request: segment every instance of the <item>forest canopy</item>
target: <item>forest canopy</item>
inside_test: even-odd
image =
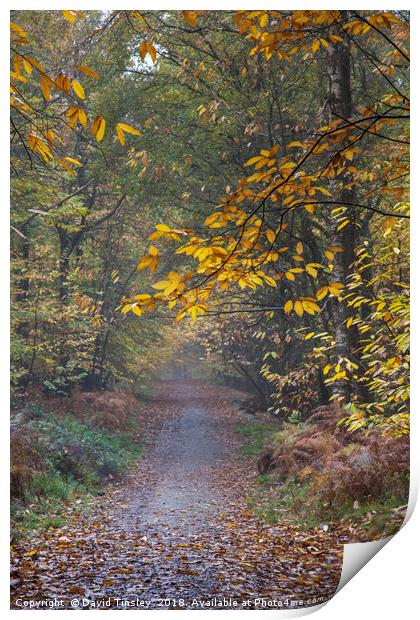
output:
[[[178,356],[196,346],[215,374],[243,379],[265,408],[278,415],[305,415],[320,403],[336,400],[347,410],[343,422],[349,430],[377,427],[388,436],[408,434],[409,304],[409,19],[407,11],[300,10],[266,11],[196,11],[13,11],[11,24],[12,382],[16,398],[39,386],[48,393],[66,395],[75,386],[98,390],[113,383],[142,382]]]

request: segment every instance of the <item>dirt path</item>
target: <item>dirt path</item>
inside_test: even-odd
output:
[[[32,601],[32,606],[49,605],[56,609],[71,607],[136,609],[143,608],[204,608],[259,609],[288,608],[313,604],[332,596],[339,580],[341,565],[340,549],[330,532],[307,533],[288,523],[273,527],[259,521],[246,508],[245,495],[249,492],[255,472],[238,455],[238,435],[235,430],[240,423],[239,415],[231,402],[237,395],[232,391],[214,386],[190,384],[164,385],[155,395],[154,404],[158,403],[161,430],[155,434],[137,471],[124,483],[110,489],[104,498],[96,499],[88,511],[72,514],[66,527],[17,548],[13,557],[12,608],[20,607]],[[145,426],[157,430],[145,408]]]
[[[158,475],[152,494],[145,504],[142,495],[133,497],[131,507],[129,525],[139,529],[147,523],[150,528],[157,526],[174,528],[186,521],[188,533],[202,528],[203,520],[209,517],[217,509],[219,489],[214,483],[219,469],[224,467],[229,458],[229,451],[224,443],[215,417],[210,415],[209,410],[202,405],[189,406],[187,405],[170,425],[161,431],[154,449],[149,456],[149,464]]]

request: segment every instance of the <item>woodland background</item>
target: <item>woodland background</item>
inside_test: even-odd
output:
[[[280,504],[310,527],[329,519],[351,518],[370,536],[380,535],[399,524],[407,496],[408,471],[409,269],[408,191],[409,95],[409,13],[404,11],[345,11],[114,11],[15,11],[12,17],[11,181],[12,223],[12,489],[14,517],[19,531],[62,522],[61,502],[100,490],[104,482],[123,474],[142,449],[136,433],[136,399],[145,400],[158,378],[186,378],[226,383],[249,392],[248,409],[264,413],[242,429],[245,453],[259,461],[260,486],[250,502],[266,519],[275,519]]]

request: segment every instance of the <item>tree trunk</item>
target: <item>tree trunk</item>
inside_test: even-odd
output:
[[[339,118],[344,120],[350,118],[352,113],[351,66],[351,53],[349,41],[330,43],[326,51],[327,62],[326,67],[328,79],[328,100],[330,111],[330,121]],[[354,215],[354,209],[349,205],[347,216],[350,222],[337,233],[337,223],[334,223],[332,233],[332,245],[341,247],[343,251],[335,255],[332,279],[345,285],[350,271],[350,266],[354,259],[355,234]],[[349,332],[346,326],[348,311],[344,301],[335,300],[333,312],[336,357],[338,362],[345,358],[349,359],[351,352],[351,341]],[[355,202],[355,193],[352,187],[352,173],[344,171],[336,180],[342,188],[336,206]],[[350,381],[341,380],[332,384],[333,395],[341,399],[348,398],[350,391]],[[344,10],[341,18],[346,18]]]
[[[59,239],[60,243],[59,254],[59,263],[58,267],[59,275],[59,295],[60,299],[64,304],[67,300],[68,296],[68,288],[67,288],[70,263],[70,255],[71,251],[69,241],[66,234],[59,230]]]

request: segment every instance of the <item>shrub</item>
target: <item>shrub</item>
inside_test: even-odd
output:
[[[317,504],[320,514],[328,512],[336,505],[344,505],[392,497],[401,502],[407,500],[409,476],[409,447],[407,438],[385,438],[375,433],[366,438],[366,444],[356,446],[350,451],[339,451],[327,461],[323,470],[315,474],[308,490],[308,497],[313,499],[312,504]]]
[[[24,414],[22,413],[12,420],[10,442],[11,478],[11,496],[20,500],[25,501],[31,493],[33,479],[36,473],[44,471],[47,467],[43,458],[40,444],[27,432],[23,432],[23,426]]]
[[[131,440],[128,434],[112,433],[103,429],[92,428],[81,422],[71,415],[60,417],[47,413],[41,409],[32,407],[21,411],[13,418],[11,441],[11,493],[13,498],[28,504],[35,498],[44,496],[65,499],[76,485],[80,485],[88,490],[94,490],[103,481],[123,474],[132,460],[140,454],[140,444]]]
[[[409,442],[407,437],[383,437],[378,430],[349,432],[336,424],[345,414],[336,408],[323,406],[318,408],[305,424],[294,425],[284,423],[280,432],[271,435],[269,447],[266,445],[257,464],[260,473],[270,473],[271,482],[280,483],[276,500],[307,520],[309,514],[319,519],[335,518],[363,504],[367,506],[373,502],[384,502],[394,506],[407,501],[409,476]],[[264,472],[260,469],[264,458]]]

